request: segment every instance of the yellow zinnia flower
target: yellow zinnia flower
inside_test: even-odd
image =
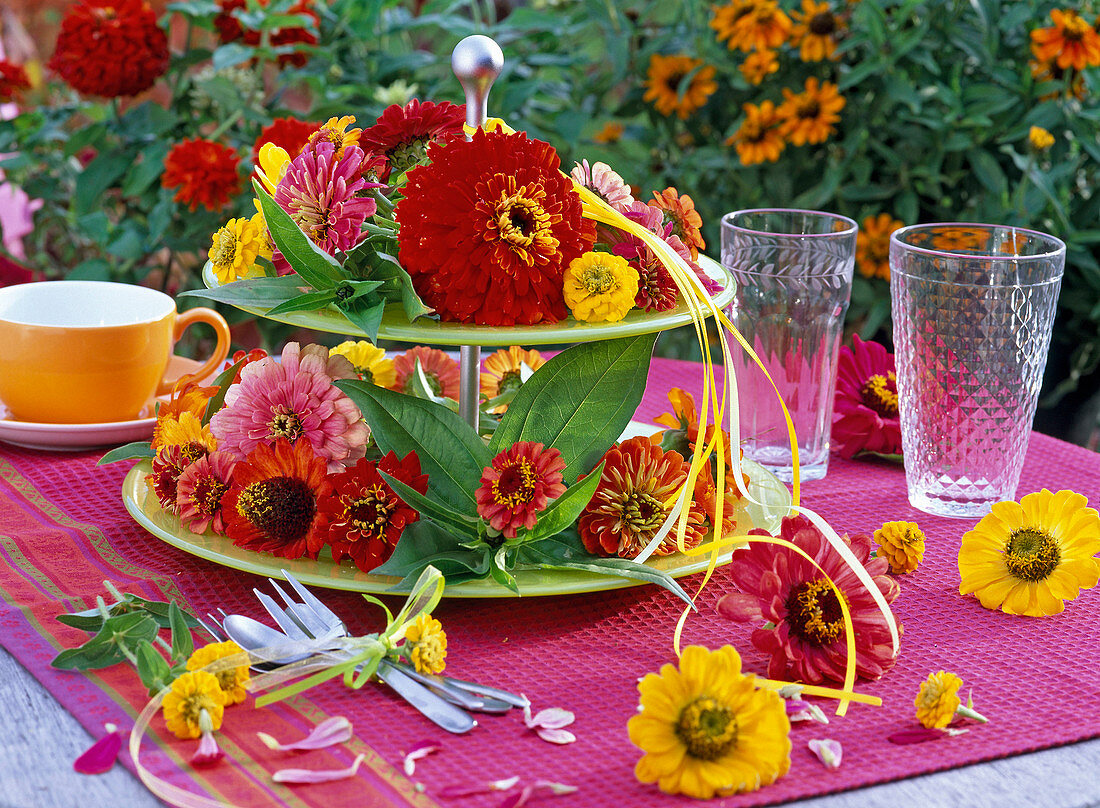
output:
[[[195,739],[201,736],[200,715],[202,710],[206,710],[212,722],[212,730],[218,730],[222,723],[225,703],[227,698],[214,675],[201,670],[184,673],[174,680],[162,703],[162,710],[168,729],[181,739]]]
[[[640,712],[628,720],[627,728],[631,742],[646,753],[635,766],[635,776],[643,783],[656,782],[663,792],[703,799],[751,791],[774,782],[790,768],[790,725],[782,698],[774,691],[756,688],[753,674],[741,674],[741,660],[736,650],[728,644],[715,652],[697,645],[685,648],[679,666],[664,664],[659,674],[648,673],[639,684]]]
[[[266,249],[266,237],[264,231],[257,225],[255,215],[252,219],[240,218],[231,219],[213,235],[209,256],[214,273],[220,284],[226,284],[243,278],[254,277],[263,274],[263,269],[256,264],[257,258]]]
[[[291,158],[286,150],[270,142],[262,145],[258,153],[259,159],[255,170],[257,176],[269,194],[274,195],[277,185],[285,174],[291,162]]]
[[[406,631],[405,636],[404,653],[418,672],[437,674],[444,670],[447,644],[447,638],[440,622],[427,614],[421,614]]]
[[[348,359],[359,378],[381,387],[392,388],[396,381],[396,371],[394,361],[386,358],[386,351],[364,340],[354,341],[348,340],[330,350],[330,356],[341,355]]]
[[[184,411],[174,417],[170,416],[158,418],[156,427],[157,439],[157,445],[153,447],[156,451],[165,447],[176,446],[187,446],[191,444],[199,444],[209,452],[214,452],[217,448],[217,440],[212,434],[209,425],[203,425],[200,418],[190,411]]]
[[[1000,502],[963,538],[958,558],[960,577],[960,594],[975,594],[984,607],[1018,615],[1041,616],[1062,613],[1065,601],[1075,599],[1081,590],[1095,586],[1100,578],[1100,559],[1093,558],[1100,550],[1100,516],[1083,495],[1067,490],[1054,493],[1044,490],[1024,496],[1019,502]]]
[[[1031,126],[1028,135],[1030,144],[1035,151],[1044,151],[1050,148],[1054,144],[1055,140],[1054,136],[1044,128],[1036,126]]]
[[[338,160],[342,157],[346,148],[351,145],[356,144],[359,140],[362,130],[358,128],[348,130],[348,127],[356,122],[355,116],[344,116],[339,118],[332,117],[316,131],[309,139],[310,146],[324,140],[334,145],[334,158]]]
[[[589,252],[572,261],[564,273],[564,299],[576,319],[590,323],[620,321],[634,305],[638,291],[639,273],[622,257],[607,253]]]
[[[226,697],[226,705],[232,705],[244,701],[247,695],[246,686],[250,679],[249,665],[246,663],[242,665],[225,669],[213,674]],[[217,660],[244,653],[242,648],[232,641],[212,643],[195,650],[187,660],[185,668],[189,671],[197,671]]]
[[[485,372],[480,373],[480,393],[490,400],[508,392],[516,392],[522,384],[522,368],[525,364],[531,371],[535,371],[546,362],[537,350],[525,350],[519,346],[513,346],[499,350],[485,360]],[[492,411],[501,413],[507,410],[507,405],[501,405]]]
[[[716,70],[714,66],[703,66],[703,61],[684,55],[666,56],[654,53],[650,58],[646,82],[647,89],[643,99],[653,102],[658,111],[665,116],[675,114],[682,120],[688,118],[690,114],[702,107],[717,89],[715,78]],[[681,85],[688,74],[693,74],[686,87],[681,90]]]
[[[921,684],[915,702],[917,720],[925,727],[930,729],[946,727],[952,720],[961,703],[958,693],[963,681],[956,675],[942,670],[928,675],[927,680]]]
[[[875,556],[887,558],[890,570],[894,574],[907,573],[916,570],[923,557],[925,546],[925,535],[915,523],[903,521],[886,522],[882,527],[874,532],[874,540],[880,546]]]

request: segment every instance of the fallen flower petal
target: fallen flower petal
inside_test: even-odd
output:
[[[887,739],[892,743],[899,745],[906,745],[936,740],[946,737],[950,737],[965,733],[967,729],[954,729],[950,728],[934,729],[921,727],[903,730],[889,735]]]
[[[346,769],[332,770],[284,769],[275,772],[272,777],[275,782],[295,784],[311,784],[331,782],[355,776],[361,763],[365,758],[365,754],[360,754],[355,759],[352,765]]]
[[[520,808],[525,805],[534,792],[534,785],[527,785],[522,789],[506,796],[499,805],[499,808]]]
[[[576,736],[571,732],[565,729],[547,728],[540,727],[536,729],[537,734],[542,740],[553,743],[562,745],[572,743],[576,741]]]
[[[440,798],[448,799],[509,790],[515,786],[520,780],[519,775],[501,780],[484,782],[468,786],[446,786],[437,793]]]
[[[822,710],[815,704],[797,698],[785,700],[785,705],[788,718],[791,723],[802,721],[812,721],[823,724],[828,724],[829,720]]]
[[[190,761],[192,766],[199,767],[213,766],[224,757],[224,753],[219,747],[215,739],[212,731],[203,731],[198,748]]]
[[[575,722],[575,716],[572,712],[559,708],[550,708],[540,711],[531,719],[530,706],[526,706],[524,712],[525,723],[530,728],[560,729]]]
[[[834,770],[839,768],[842,758],[842,747],[840,743],[831,739],[811,739],[808,743],[809,750],[814,753],[826,768]]]
[[[257,736],[268,748],[284,751],[300,751],[321,749],[330,746],[347,742],[352,736],[352,724],[346,717],[338,716],[327,719],[316,726],[304,739],[290,743],[281,743],[267,733],[257,732]]]
[[[442,748],[436,741],[421,741],[413,746],[413,748],[405,755],[403,763],[403,768],[406,775],[410,777],[414,775],[416,761],[438,751]]]
[[[538,780],[534,785],[535,789],[545,789],[550,791],[555,795],[563,795],[573,793],[577,791],[579,787],[550,781]]]
[[[78,773],[91,775],[104,773],[110,770],[116,761],[122,746],[122,734],[114,724],[105,724],[107,734],[98,740],[74,761],[73,768]]]

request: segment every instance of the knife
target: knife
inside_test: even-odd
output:
[[[406,701],[434,723],[450,733],[462,734],[477,726],[477,722],[467,713],[433,693],[384,659],[379,664],[377,671],[378,677],[394,690]]]

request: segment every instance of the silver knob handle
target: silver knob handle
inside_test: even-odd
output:
[[[460,41],[453,50],[451,61],[452,69],[464,90],[466,107],[466,124],[472,127],[478,127],[487,119],[487,100],[491,86],[503,69],[504,59],[502,50],[494,40],[484,35],[471,35]]]

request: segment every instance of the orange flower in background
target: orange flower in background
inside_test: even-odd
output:
[[[699,251],[705,249],[706,245],[701,233],[702,220],[695,208],[693,199],[687,194],[679,194],[675,187],[668,187],[659,193],[653,192],[654,198],[647,203],[662,211],[663,225],[672,225],[672,235],[678,236],[691,253],[692,260],[698,260]]]
[[[621,139],[625,129],[624,124],[614,121],[609,121],[592,137],[593,141],[600,144],[617,143]]]
[[[262,130],[253,147],[252,156],[253,165],[259,165],[259,150],[266,143],[272,143],[286,151],[291,160],[298,155],[314,133],[320,128],[320,123],[303,121],[292,117],[276,118]]]
[[[778,126],[780,119],[772,101],[766,100],[758,106],[751,103],[744,104],[745,119],[735,133],[726,141],[726,145],[734,145],[743,165],[749,166],[765,162],[776,162],[786,144],[779,132]]]
[[[1073,9],[1054,9],[1050,13],[1053,26],[1037,29],[1031,32],[1032,52],[1037,61],[1053,64],[1062,69],[1072,68],[1079,71],[1091,66],[1100,66],[1100,34]]]
[[[778,48],[788,39],[792,25],[790,17],[780,8],[775,0],[736,0],[731,4],[715,8],[710,27],[716,31],[719,41],[725,41],[730,50],[739,49],[745,53]]]
[[[1031,125],[1028,137],[1031,147],[1036,151],[1045,151],[1055,144],[1055,137],[1047,130],[1041,127]]]
[[[280,11],[280,15],[306,16],[312,20],[311,28],[298,26],[277,28],[270,33],[270,46],[281,47],[297,45],[316,45],[318,41],[315,31],[320,21],[318,14],[313,9],[311,0],[300,0],[288,9]],[[233,11],[246,9],[246,0],[218,0],[221,11],[214,20],[220,40],[224,44],[242,39],[246,45],[255,47],[261,44],[261,32],[253,29],[244,29]],[[278,63],[280,67],[290,65],[302,68],[307,62],[310,55],[304,51],[279,54]],[[259,0],[260,8],[266,8],[269,0]]]
[[[330,142],[333,147],[333,158],[339,160],[343,158],[348,147],[358,143],[363,130],[359,128],[347,129],[356,122],[355,116],[343,116],[339,118],[332,117],[311,134],[308,140],[308,145],[316,147],[318,143]]]
[[[189,382],[175,392],[170,400],[159,405],[157,412],[157,420],[153,433],[151,448],[156,451],[166,444],[164,433],[166,426],[169,422],[178,423],[183,413],[188,413],[200,420],[203,416],[208,402],[218,391],[216,386],[204,387],[194,382]]]
[[[516,392],[523,385],[522,368],[525,364],[532,372],[541,367],[545,362],[538,350],[525,350],[518,345],[497,351],[485,360],[484,370],[480,375],[480,393],[490,400],[504,394]],[[501,405],[492,412],[505,412],[507,405]]]
[[[800,58],[807,63],[833,58],[837,43],[837,36],[842,30],[841,20],[833,12],[827,2],[814,2],[814,0],[802,0],[802,12],[792,11],[792,17],[799,22],[791,30],[791,44],[800,48]]]
[[[775,50],[760,50],[749,54],[742,63],[739,68],[746,81],[753,85],[760,85],[765,77],[778,71],[779,65]]]
[[[4,59],[0,59],[0,103],[19,102],[23,100],[23,93],[32,87],[23,66],[15,64]]]
[[[896,230],[904,226],[904,222],[894,219],[889,213],[881,213],[876,216],[868,216],[863,220],[857,235],[856,260],[858,271],[867,278],[881,278],[887,281],[890,277],[889,254],[890,235]]]
[[[48,65],[68,84],[82,94],[107,97],[132,96],[150,88],[169,66],[169,52],[166,34],[157,24],[156,14],[145,0],[86,0],[70,8],[62,22],[54,53]]]
[[[950,252],[971,252],[985,250],[989,240],[989,231],[979,228],[963,226],[945,227],[937,228],[927,236],[930,243],[915,245]]]
[[[1030,60],[1029,65],[1033,80],[1037,83],[1052,81],[1064,83],[1064,93],[1066,97],[1072,96],[1080,100],[1084,100],[1086,93],[1083,75],[1078,71],[1060,68],[1055,63]],[[1041,101],[1056,99],[1060,93],[1054,92],[1039,96]]]
[[[704,105],[717,88],[714,78],[716,71],[713,66],[704,66],[703,60],[683,55],[664,56],[654,53],[650,58],[644,100],[653,102],[658,111],[665,116],[676,114],[682,121]],[[681,86],[688,75],[692,75],[685,88]]]
[[[237,153],[228,147],[216,142],[199,138],[182,141],[174,146],[165,158],[165,169],[161,179],[164,188],[178,188],[174,200],[186,205],[194,212],[200,205],[208,210],[216,211],[226,206],[240,190],[241,183],[238,171],[239,159]]]
[[[417,346],[393,358],[395,381],[391,389],[403,393],[410,393],[415,380],[416,366],[418,360],[432,391],[435,395],[458,400],[459,396],[459,381],[460,375],[458,363],[443,351],[425,346]]]
[[[787,88],[783,88],[784,101],[777,110],[777,115],[782,119],[780,134],[794,145],[823,143],[835,130],[835,125],[840,119],[839,113],[847,101],[837,92],[837,85],[829,82],[820,83],[816,77],[806,78],[803,92],[796,94]]]

